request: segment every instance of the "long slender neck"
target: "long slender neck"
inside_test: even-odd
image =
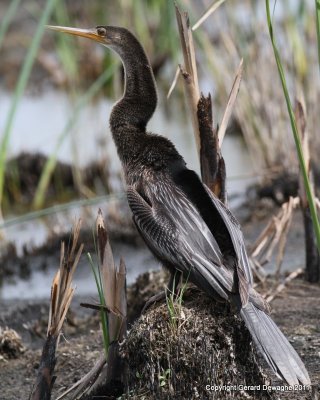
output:
[[[110,118],[110,125],[114,140],[119,151],[122,146],[124,139],[123,137],[124,131],[139,132],[145,132],[146,126],[152,115],[157,105],[157,98],[155,82],[151,66],[147,57],[142,47],[136,38],[127,30],[121,31],[121,44],[110,47],[118,53],[122,60],[125,72],[125,88],[123,97],[113,108]]]

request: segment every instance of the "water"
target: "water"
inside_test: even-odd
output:
[[[51,90],[35,96],[25,96],[21,99],[17,114],[15,118],[9,144],[8,157],[13,157],[22,152],[40,152],[46,155],[50,155],[54,152],[62,132],[74,111],[74,104],[65,93]],[[102,99],[89,104],[82,109],[75,125],[64,137],[57,153],[59,161],[72,162],[79,167],[83,167],[89,163],[98,159],[102,154],[107,153],[111,161],[111,165],[115,170],[120,169],[120,165],[111,136],[108,125],[108,118],[112,109],[113,101]],[[173,101],[169,100],[173,118],[168,119],[163,110],[161,103],[149,124],[149,130],[166,136],[173,141],[179,151],[184,157],[189,167],[199,172],[199,165],[192,130],[191,121],[184,117]],[[228,191],[231,197],[237,194],[243,194],[247,184],[236,178],[252,174],[253,170],[250,158],[241,137],[227,135],[224,140],[222,150],[226,162],[228,181]],[[11,97],[10,93],[0,93],[1,114],[0,121],[0,131],[3,131],[5,122],[3,116],[7,115],[10,107]]]
[[[9,144],[9,157],[13,157],[22,152],[34,153],[38,151],[48,156],[53,152],[64,129],[74,110],[74,106],[72,102],[64,92],[48,91],[36,96],[24,96],[21,100],[17,114],[15,119]],[[120,165],[108,126],[108,119],[112,106],[112,101],[101,99],[86,106],[82,111],[74,127],[63,139],[57,154],[60,161],[67,162],[83,167],[106,153],[111,161],[111,169],[115,172],[120,170]],[[86,212],[80,207],[76,207],[66,213],[57,213],[49,219],[44,218],[21,223],[5,228],[4,233],[7,240],[16,241],[19,252],[25,244],[37,246],[41,245],[46,239],[48,235],[70,229],[73,219],[77,218]],[[238,204],[252,178],[246,179],[237,179],[241,176],[252,174],[253,170],[248,153],[240,137],[226,135],[222,150],[226,162],[228,181],[227,188],[232,209]],[[171,113],[175,118],[168,119],[164,113],[161,103],[149,126],[149,130],[165,135],[174,142],[178,150],[184,157],[189,167],[199,172],[199,167],[191,125],[191,122],[181,116],[181,111]],[[5,299],[17,297],[47,297],[54,271],[42,271],[35,268],[28,280],[19,280],[15,282],[5,281],[0,292],[0,297]],[[128,272],[128,283],[133,282],[137,275],[145,270],[157,268],[158,264],[150,255],[146,249],[135,249],[118,244],[115,252],[121,252],[127,262]],[[79,294],[96,293],[95,285],[88,268],[81,267],[76,280]],[[7,93],[0,93],[1,116],[7,115],[10,105],[11,95]],[[90,219],[93,223],[99,207],[106,207],[106,201],[100,205],[96,204],[91,209]],[[121,184],[115,182],[115,190],[123,190]],[[0,121],[0,131],[2,131],[5,123],[2,117]]]
[[[49,256],[49,263],[56,268],[49,268],[45,270],[41,269],[39,264],[43,262],[43,257],[35,257],[33,261],[34,270],[28,279],[16,278],[16,276],[13,280],[5,279],[4,284],[0,289],[0,299],[9,300],[19,298],[19,300],[49,298],[51,285],[58,266],[58,259],[56,255],[54,256]],[[127,284],[129,285],[135,282],[135,281],[140,274],[149,270],[155,270],[161,268],[158,262],[145,247],[138,248],[122,243],[113,243],[112,248],[116,265],[118,265],[121,256],[125,256],[125,261],[127,269]],[[76,270],[73,283],[76,288],[76,294],[84,296],[92,296],[97,297],[97,290],[93,274],[88,260],[86,254],[83,254],[80,262]]]

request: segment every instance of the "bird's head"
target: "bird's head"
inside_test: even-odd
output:
[[[108,47],[117,47],[122,45],[122,41],[126,33],[130,33],[124,28],[109,26],[98,26],[94,28],[88,29],[82,29],[70,27],[57,26],[47,25],[47,28],[53,30],[77,36],[85,37],[91,39]]]

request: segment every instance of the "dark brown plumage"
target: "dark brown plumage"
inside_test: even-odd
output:
[[[268,314],[268,307],[264,300],[252,287],[252,275],[240,226],[232,214],[209,190],[200,180],[196,173],[188,169],[182,157],[171,142],[163,137],[146,131],[146,126],[157,105],[157,99],[154,79],[150,64],[138,40],[127,29],[107,26],[99,26],[90,30],[80,30],[72,28],[53,27],[53,29],[91,38],[114,50],[122,59],[125,71],[126,83],[123,97],[114,107],[110,117],[110,125],[114,141],[123,166],[127,185],[128,201],[133,214],[133,219],[141,235],[150,249],[163,265],[173,271],[179,271],[207,293],[221,301],[229,301],[235,305],[246,324],[256,345],[275,373],[291,385],[302,383],[308,385],[310,381],[308,374],[300,358]]]

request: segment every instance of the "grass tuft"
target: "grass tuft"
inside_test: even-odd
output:
[[[169,314],[170,323],[172,327],[174,332],[176,332],[179,328],[179,321],[184,320],[182,309],[183,297],[187,287],[188,279],[186,281],[177,294],[176,294],[168,289],[166,289],[166,302]],[[174,278],[173,287],[176,287],[175,283],[176,275]]]

